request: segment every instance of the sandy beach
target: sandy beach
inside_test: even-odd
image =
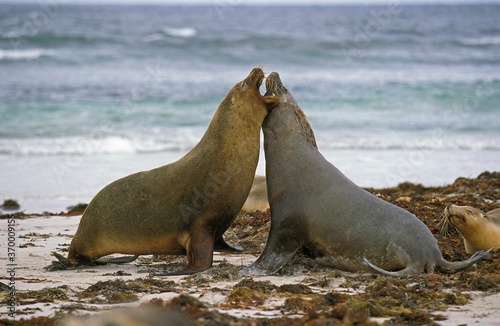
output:
[[[3,325],[103,324],[102,318],[134,320],[150,308],[159,315],[147,313],[149,319],[145,321],[141,319],[144,325],[151,325],[168,316],[174,320],[201,325],[314,325],[325,323],[374,325],[379,323],[421,325],[500,325],[500,253],[493,253],[475,267],[453,274],[427,274],[399,279],[366,273],[346,273],[329,267],[327,260],[310,258],[299,254],[275,276],[240,278],[238,271],[254,261],[264,247],[270,224],[269,212],[241,213],[225,236],[228,243],[241,245],[247,250],[242,254],[214,253],[214,267],[204,272],[189,276],[158,277],[149,275],[153,271],[174,270],[182,267],[187,259],[179,256],[142,256],[133,263],[118,265],[114,264],[82,267],[71,270],[49,271],[45,269],[54,259],[50,252],[58,252],[64,256],[81,217],[81,211],[59,214],[2,214],[0,233],[3,269],[0,275]],[[380,197],[412,212],[428,226],[436,237],[445,258],[454,261],[467,258],[461,238],[454,229],[446,238],[439,234],[438,223],[447,204],[470,205],[486,211],[500,207],[500,172],[486,172],[473,179],[460,178],[448,186],[431,188],[405,183],[393,188],[368,190]],[[16,234],[15,246],[8,241],[9,225]],[[13,294],[8,285],[14,285],[16,290]],[[10,247],[14,255],[5,255]],[[16,308],[9,311],[14,302]]]

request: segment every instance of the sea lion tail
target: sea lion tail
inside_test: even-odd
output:
[[[478,251],[472,256],[468,259],[463,261],[455,262],[450,262],[443,259],[438,263],[438,266],[448,272],[456,272],[460,270],[465,269],[478,262],[485,258],[492,250],[493,248],[488,249],[490,250],[482,251]]]
[[[409,265],[405,268],[401,270],[397,271],[388,271],[381,268],[369,262],[367,258],[363,257],[362,261],[364,265],[376,272],[383,275],[397,277],[403,277],[413,275],[415,274],[415,271],[413,267]]]

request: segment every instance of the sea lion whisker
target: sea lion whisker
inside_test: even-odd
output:
[[[445,215],[440,221],[437,226],[439,227],[440,225],[440,234],[442,234],[444,236],[448,236],[449,232],[450,222],[449,220]]]
[[[444,212],[440,215],[440,220],[437,225],[439,228],[440,226],[440,234],[444,236],[448,236],[449,232],[450,224],[449,217],[446,213],[446,211],[442,211]]]

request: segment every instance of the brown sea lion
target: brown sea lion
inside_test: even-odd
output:
[[[247,212],[252,211],[260,211],[264,212],[269,208],[269,204],[267,196],[266,176],[256,175],[251,189],[248,197],[242,208],[242,210]]]
[[[219,106],[203,137],[193,149],[178,161],[152,170],[136,173],[115,181],[105,187],[95,196],[86,209],[69,249],[68,260],[74,265],[85,264],[104,256],[115,253],[138,255],[156,254],[187,255],[188,260],[185,269],[171,274],[190,274],[205,270],[212,265],[213,250],[235,250],[224,241],[222,235],[232,223],[246,200],[254,178],[259,156],[261,125],[270,108],[277,104],[277,98],[261,96],[259,89],[265,74],[261,69],[255,67],[245,80],[236,84],[229,92]]]
[[[449,262],[444,260],[434,237],[426,225],[409,212],[373,195],[356,185],[324,158],[318,150],[313,132],[305,115],[287,89],[283,86],[277,73],[271,73],[266,81],[267,95],[279,97],[280,103],[267,116],[263,124],[267,184],[271,215],[271,229],[264,251],[254,263],[242,270],[241,275],[258,275],[274,273],[287,263],[300,248],[316,257],[321,256],[331,257],[335,267],[349,271],[371,270],[391,276],[403,276],[432,271],[437,267],[450,272],[465,268],[485,257],[488,252],[479,252],[469,259],[461,262]]]
[[[487,250],[491,248],[497,251],[500,247],[500,208],[495,209],[485,213],[478,209],[468,206],[449,205],[445,208],[443,218],[440,222],[442,234],[447,234],[450,225],[454,226],[458,231],[464,240],[466,252],[471,254],[483,250]]]

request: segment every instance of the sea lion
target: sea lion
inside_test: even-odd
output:
[[[171,306],[163,307],[158,307],[154,306],[150,303],[138,307],[116,308],[97,314],[76,316],[72,314],[68,314],[57,319],[57,326],[109,326],[113,325],[128,326],[195,326],[198,324],[189,319],[187,315],[179,308],[172,308]]]
[[[242,210],[247,212],[252,211],[260,211],[264,212],[269,208],[269,204],[267,196],[266,176],[256,175],[251,189],[248,197],[242,208]]]
[[[497,251],[500,247],[500,208],[495,209],[485,213],[478,209],[468,206],[449,205],[445,208],[443,217],[440,222],[442,234],[447,234],[450,225],[454,226],[463,238],[466,252],[471,254],[483,250],[487,250],[491,248]]]
[[[115,253],[138,255],[156,254],[187,255],[187,266],[183,270],[169,274],[175,275],[196,273],[207,269],[212,266],[213,250],[235,250],[224,241],[222,235],[232,223],[246,200],[254,178],[259,156],[261,125],[270,108],[277,104],[277,99],[260,95],[259,88],[264,78],[264,72],[256,67],[244,80],[236,84],[229,92],[219,106],[203,137],[195,147],[178,161],[152,170],[136,173],[117,180],[103,188],[92,200],[84,212],[77,231],[70,245],[67,259],[75,265],[88,263],[100,257]]]
[[[349,271],[371,270],[391,276],[404,276],[425,272],[433,272],[435,265],[450,272],[465,268],[486,256],[488,252],[479,252],[469,259],[461,262],[449,262],[444,260],[434,237],[426,225],[409,212],[373,195],[356,185],[324,158],[318,150],[313,132],[304,113],[299,107],[290,92],[283,86],[277,73],[271,73],[266,80],[267,95],[279,97],[280,103],[267,115],[263,125],[267,185],[271,214],[271,225],[270,232],[264,251],[254,263],[242,270],[241,275],[268,275],[277,271],[289,261],[300,248],[316,257],[324,256],[331,257],[334,267]]]

